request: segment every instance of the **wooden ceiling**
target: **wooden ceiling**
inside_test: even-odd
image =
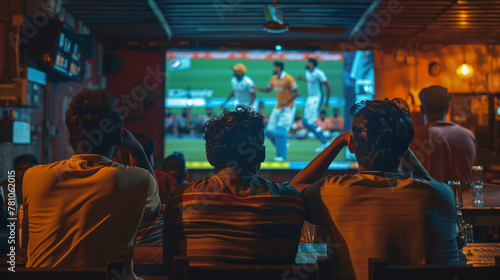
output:
[[[288,0],[278,0],[278,6],[283,12],[284,21],[292,26],[300,25],[315,26],[342,26],[346,28],[342,34],[331,34],[288,32],[277,34],[266,33],[262,28],[266,22],[264,11],[264,4],[273,4],[273,0],[250,1],[242,0],[154,0],[172,32],[171,43],[233,44],[278,43],[299,45],[348,42],[361,44],[374,43],[405,44],[409,43],[430,44],[500,44],[500,0],[483,1],[479,0],[439,0],[433,1],[403,0],[399,1],[391,0],[374,1],[368,0],[335,1],[319,0],[306,1]],[[70,12],[83,21],[99,39],[106,43],[135,40],[140,41],[165,41],[167,37],[165,30],[151,9],[147,0],[73,0],[64,5]]]
[[[376,40],[380,42],[428,43],[453,44],[496,44],[500,43],[500,1],[496,0],[483,1],[479,0],[441,1],[437,0],[435,1],[401,1],[402,11],[398,14],[394,14],[389,24],[386,28],[382,28]],[[375,13],[379,13],[383,10],[388,10],[390,1],[383,1],[379,6]]]

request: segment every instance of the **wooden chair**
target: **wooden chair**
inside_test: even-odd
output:
[[[67,268],[69,267],[61,268],[59,267],[55,268],[34,268],[16,267],[14,272],[8,271],[6,266],[0,270],[0,279],[19,280],[69,280],[67,279],[76,280],[120,280],[125,279],[123,266],[123,262],[110,262],[107,266],[91,267],[79,267]]]
[[[207,280],[274,280],[289,279],[332,280],[330,262],[328,258],[317,258],[317,264],[272,265],[232,265],[202,266],[190,265],[188,257],[178,256],[174,258],[174,275],[173,280],[196,280],[200,279]]]
[[[482,266],[478,267],[458,265],[406,265],[396,266],[388,265],[385,260],[369,258],[369,279],[372,280],[402,280],[400,279],[411,280],[463,280],[468,279],[473,280],[477,279],[486,280],[496,280],[500,279],[500,257],[495,257],[495,266]]]

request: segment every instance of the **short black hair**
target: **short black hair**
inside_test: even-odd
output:
[[[29,154],[24,154],[20,156],[19,156],[14,159],[14,164],[13,162],[14,168],[17,168],[17,166],[25,162],[29,162],[34,166],[39,164],[39,162],[35,155]]]
[[[65,122],[68,128],[70,141],[71,146],[76,153],[86,153],[101,154],[106,152],[120,140],[121,129],[123,126],[123,118],[116,107],[114,98],[107,92],[97,90],[83,89],[72,100],[65,114]]]
[[[274,60],[273,65],[280,68],[281,70],[281,72],[284,68],[284,63],[280,61],[275,61]]]
[[[171,175],[177,180],[177,184],[182,184],[186,173],[185,159],[183,154],[178,152],[174,152],[173,154],[165,158],[163,162],[163,170]]]
[[[257,155],[265,149],[264,144],[264,117],[252,108],[244,105],[237,105],[234,111],[228,111],[212,117],[212,118],[203,125],[202,133],[205,140],[206,154],[208,162],[217,169],[233,166],[244,167],[248,168],[254,164],[264,161]]]
[[[318,63],[318,61],[317,60],[313,58],[309,58],[308,61],[308,62],[312,63],[314,67],[316,67]]]
[[[133,133],[134,137],[136,138],[143,148],[146,155],[148,157],[154,154],[156,148],[156,144],[153,138],[144,132],[140,131],[137,131]]]
[[[385,100],[362,101],[352,106],[350,111],[353,116],[352,129],[356,158],[359,164],[364,167],[372,170],[385,171],[393,169],[398,167],[402,158],[408,150],[409,145],[414,137],[414,131],[409,112],[409,106],[403,99],[397,98],[390,100],[386,98]]]
[[[321,110],[320,113],[321,114],[326,114],[326,111],[325,110]]]
[[[451,100],[451,95],[446,88],[439,86],[434,85],[426,88],[422,89],[419,95],[424,113],[427,114],[444,114],[448,110],[449,104]]]

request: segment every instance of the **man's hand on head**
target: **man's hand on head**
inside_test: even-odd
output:
[[[120,147],[127,151],[134,156],[139,154],[144,153],[144,151],[141,145],[138,141],[128,129],[122,128],[121,133],[121,138]]]
[[[351,136],[352,136],[352,131],[350,130],[348,131],[343,133],[337,137],[338,139],[343,141],[347,145],[353,140]]]
[[[153,170],[148,158],[145,153],[143,148],[139,142],[133,135],[131,132],[124,128],[122,128],[121,135],[121,142],[120,147],[129,152],[130,156],[130,166],[135,167],[139,167],[148,170],[155,180],[156,182],[156,177]]]

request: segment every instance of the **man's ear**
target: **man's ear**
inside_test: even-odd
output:
[[[348,141],[348,148],[350,152],[354,154],[355,153],[354,140],[352,134],[351,134]]]

